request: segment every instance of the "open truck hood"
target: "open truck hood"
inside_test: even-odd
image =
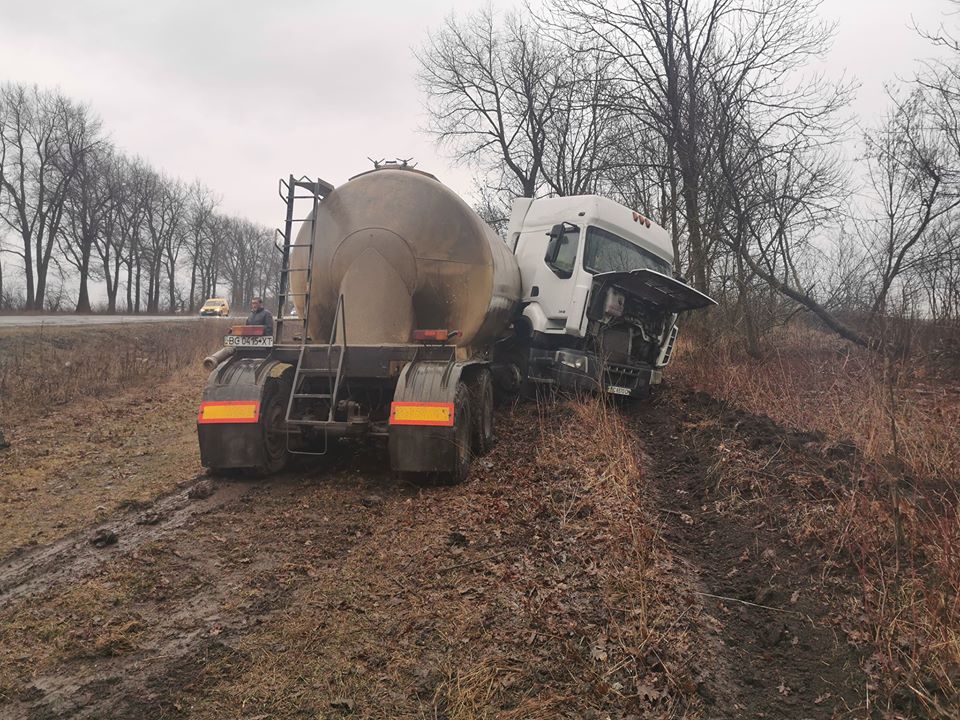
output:
[[[596,274],[593,279],[595,298],[603,297],[605,287],[617,287],[668,313],[675,313],[702,308],[718,304],[713,299],[684,283],[671,277],[649,269],[639,269],[630,271],[616,271]]]

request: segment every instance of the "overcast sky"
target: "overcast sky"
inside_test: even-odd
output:
[[[393,0],[155,0],[146,3],[121,0],[0,0],[0,79],[54,86],[75,98],[91,104],[118,146],[126,152],[143,156],[157,168],[187,180],[201,178],[223,198],[223,209],[273,227],[281,223],[283,207],[276,193],[277,179],[290,173],[316,175],[337,184],[370,166],[367,157],[410,157],[464,195],[472,190],[471,173],[450,163],[421,130],[424,125],[423,102],[415,81],[416,62],[410,51],[451,12],[466,13],[479,7],[481,1]],[[884,110],[883,83],[912,74],[918,59],[930,55],[930,46],[911,29],[911,22],[935,28],[950,5],[944,0],[825,0],[821,12],[839,24],[834,49],[827,61],[831,72],[846,74],[862,83],[854,109],[867,124]]]

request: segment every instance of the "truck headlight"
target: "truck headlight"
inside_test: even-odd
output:
[[[587,367],[587,358],[581,355],[563,352],[557,352],[557,361],[562,365],[578,370],[585,371]]]

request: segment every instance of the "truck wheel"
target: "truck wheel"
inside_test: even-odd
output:
[[[263,444],[265,463],[254,468],[257,475],[269,475],[279,472],[285,468],[289,459],[285,418],[287,403],[290,391],[290,384],[283,382],[268,382],[261,410],[261,420]]]
[[[440,473],[439,482],[445,485],[454,485],[464,482],[467,478],[472,458],[472,425],[473,415],[471,411],[470,392],[466,384],[460,381],[457,387],[454,404],[454,440],[456,447],[456,456],[455,465],[452,470]]]
[[[481,455],[488,452],[494,444],[493,413],[494,397],[492,376],[488,369],[482,368],[470,379],[470,399],[473,415],[473,450],[476,455]]]

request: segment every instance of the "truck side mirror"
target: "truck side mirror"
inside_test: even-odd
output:
[[[561,223],[552,227],[551,231],[547,234],[549,238],[544,258],[545,262],[558,277],[565,279],[571,278],[576,255],[578,242],[575,234],[572,239],[568,236],[572,233],[579,233],[579,227],[570,223]]]
[[[544,258],[545,262],[549,265],[554,264],[559,254],[561,242],[565,232],[564,224],[558,224],[553,226],[548,234],[549,238],[546,251]]]

